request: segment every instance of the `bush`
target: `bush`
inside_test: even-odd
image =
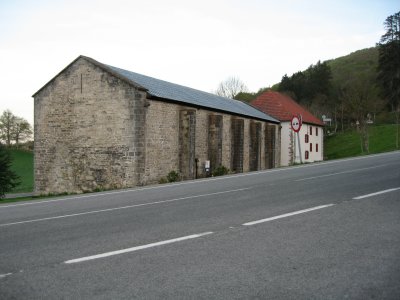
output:
[[[394,113],[392,112],[385,111],[378,114],[375,119],[374,125],[391,124],[396,124],[396,118]]]
[[[175,182],[180,180],[180,174],[177,172],[173,170],[174,171],[169,172],[167,176],[168,183],[169,182]]]
[[[159,184],[164,184],[168,182],[168,180],[164,177],[163,177],[159,179]]]
[[[219,166],[213,170],[212,175],[215,176],[220,176],[227,175],[229,173],[229,169],[222,165]]]
[[[10,191],[15,187],[20,184],[19,177],[11,169],[12,158],[9,152],[4,146],[0,144],[0,198],[3,198],[5,195],[5,193]]]

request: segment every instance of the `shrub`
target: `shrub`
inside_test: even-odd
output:
[[[180,180],[180,174],[177,172],[173,170],[174,171],[169,172],[167,176],[168,183],[169,182],[175,182]]]
[[[215,176],[220,176],[227,175],[229,173],[229,169],[222,165],[219,166],[213,170],[212,175]]]
[[[6,192],[10,191],[15,187],[20,184],[19,178],[11,169],[12,158],[9,152],[4,146],[0,144],[0,199],[4,197]]]
[[[164,184],[168,182],[168,180],[164,177],[163,177],[159,179],[159,184]]]

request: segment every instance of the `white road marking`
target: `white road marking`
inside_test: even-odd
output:
[[[373,169],[389,165],[390,164],[382,164],[384,165],[379,165],[370,167],[355,169],[347,171],[337,172],[338,173],[333,173],[322,175],[311,177],[304,178],[295,180],[293,180],[297,182],[300,181],[304,181],[308,180],[317,179],[325,177],[335,176],[338,175],[351,173],[366,170]]]
[[[5,274],[0,274],[0,279],[4,278],[8,276],[12,275],[12,273],[7,273]]]
[[[360,199],[371,197],[382,194],[392,192],[398,190],[400,190],[400,187],[396,188],[394,188],[381,191],[373,193],[360,196],[352,198],[355,200],[359,200]]]
[[[177,238],[148,244],[125,249],[114,251],[104,253],[85,257],[70,260],[63,262],[66,264],[80,263],[81,262],[103,258],[116,255],[132,252],[145,249],[159,246],[178,242],[186,240],[198,238],[207,235],[213,234],[213,232],[206,232],[204,233],[196,234]]]
[[[129,189],[113,191],[102,193],[98,192],[85,195],[71,196],[70,196],[66,198],[62,198],[47,200],[34,200],[34,202],[27,202],[14,204],[6,205],[1,205],[0,208],[7,208],[11,207],[24,206],[42,204],[65,201],[69,200],[73,200],[89,198],[105,196],[116,194],[120,194],[139,191],[150,189],[162,188],[161,187],[163,186],[155,187],[139,188],[133,189]]]
[[[105,209],[91,211],[80,213],[64,215],[57,216],[37,219],[28,220],[10,223],[0,224],[0,227],[10,226],[13,225],[30,223],[43,221],[59,219],[79,216],[99,213],[125,209],[153,205],[173,202],[202,197],[213,196],[223,194],[236,192],[243,191],[251,189],[252,188],[241,188],[243,189],[238,189],[218,192],[206,194],[197,195],[185,197],[172,199],[146,203],[132,205]]]
[[[248,226],[271,221],[278,219],[289,217],[291,216],[309,212],[312,211],[321,209],[333,206],[336,204],[329,204],[327,205],[323,205],[306,209],[293,212],[280,215],[264,219],[254,221],[245,223],[241,225]]]

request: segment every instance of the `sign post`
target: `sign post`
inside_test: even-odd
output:
[[[300,163],[302,163],[302,156],[300,140],[300,136],[299,132],[301,128],[302,124],[302,116],[300,115],[296,116],[293,116],[292,120],[291,121],[291,127],[293,131],[297,133],[298,145],[299,151]]]

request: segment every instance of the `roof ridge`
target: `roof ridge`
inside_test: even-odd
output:
[[[80,55],[72,62],[54,77],[33,95],[34,97],[62,73],[78,60],[83,59],[96,66],[115,77],[129,84],[138,89],[145,91],[150,95],[161,100],[183,103],[187,105],[204,108],[236,115],[242,116],[274,123],[281,123],[276,118],[272,117],[261,110],[255,108],[249,104],[235,99],[231,99],[207,92],[167,81],[127,70],[102,63],[88,56]]]
[[[136,82],[130,80],[124,76],[121,76],[121,75],[110,68],[111,66],[102,63],[92,58],[86,56],[80,55],[79,57],[84,59],[103,69],[108,72],[112,75],[124,81],[126,81],[139,89],[141,89],[145,91],[148,91],[148,89],[142,86]]]
[[[154,97],[172,100],[198,106],[225,111],[226,112],[233,113],[239,115],[261,119],[275,123],[279,123],[279,120],[272,117],[261,110],[255,108],[249,104],[238,100],[224,97],[208,92],[171,82],[135,72],[110,65],[104,65],[116,72],[122,72],[121,76],[128,78],[133,82],[135,82],[146,88],[148,93]],[[208,97],[213,99],[213,103],[204,104],[208,101],[198,102],[200,101],[190,101],[190,96],[193,96],[193,93]],[[168,93],[172,90],[171,86],[175,88],[175,90],[180,90],[188,97],[184,99],[182,97],[173,97],[174,92]],[[154,87],[155,82],[165,84],[164,88],[170,89],[168,91],[160,91],[160,87]],[[219,100],[232,107],[230,108],[226,105],[223,107],[216,105]],[[142,80],[150,80],[147,85],[138,81]],[[189,91],[193,92],[192,95],[188,95]],[[253,112],[249,110],[257,110]],[[132,79],[132,76],[137,78]],[[148,85],[153,85],[152,88]],[[234,110],[236,105],[236,111]],[[195,95],[195,97],[200,95]]]
[[[230,98],[225,97],[198,89],[186,86],[176,83],[161,79],[147,75],[135,72],[125,69],[109,65],[103,64],[105,66],[121,70],[127,72],[136,74],[140,76],[146,77],[150,79],[159,81],[165,83],[173,85],[187,89],[193,90],[194,91],[203,93],[214,97],[223,99],[225,100],[238,102],[243,103],[242,101],[236,99]]]

